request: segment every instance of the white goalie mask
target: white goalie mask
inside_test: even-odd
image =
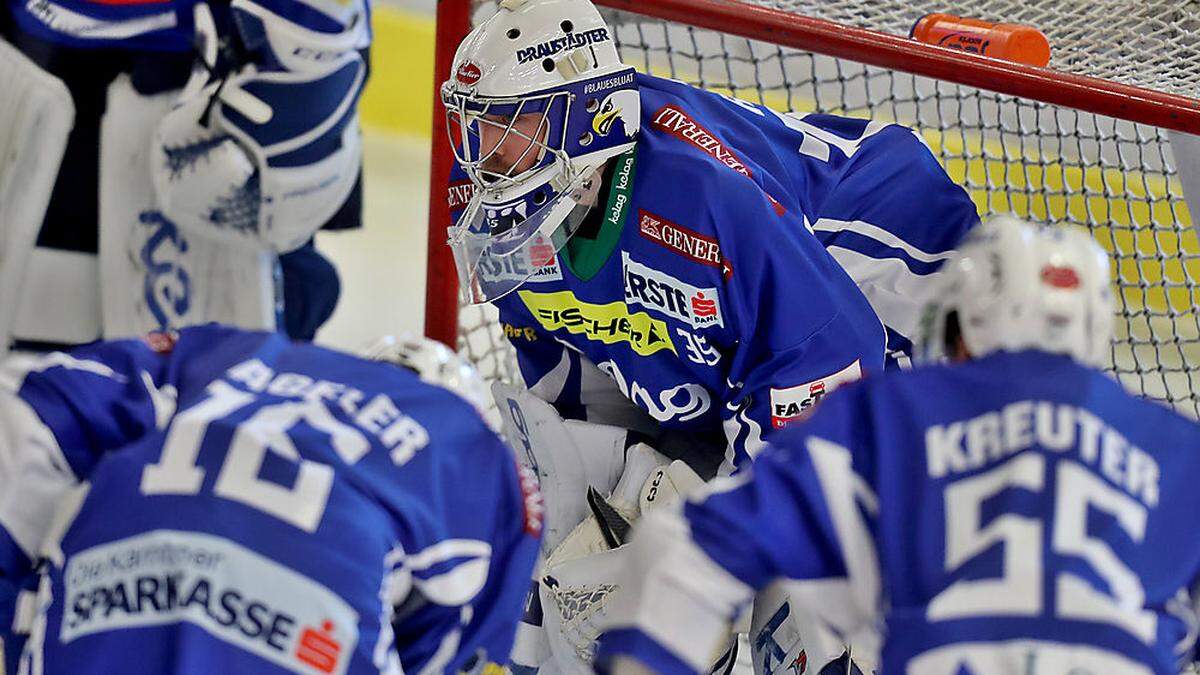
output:
[[[403,334],[396,336],[383,336],[359,352],[359,356],[368,360],[388,362],[414,371],[423,382],[447,389],[469,402],[484,416],[492,402],[486,384],[472,365],[440,342],[415,335]]]
[[[493,301],[517,288],[553,259],[595,203],[600,170],[608,160],[632,149],[639,125],[640,103],[633,69],[620,62],[611,30],[589,0],[503,0],[497,13],[474,30],[461,44],[454,59],[451,78],[442,85],[441,96],[447,110],[448,131],[456,157],[475,187],[475,196],[449,233],[465,301],[473,303]]]
[[[942,271],[941,290],[926,307],[916,355],[926,361],[940,361],[953,352],[955,335],[960,335],[969,354],[977,358],[992,352],[1031,349],[1068,355],[1086,365],[1103,366],[1109,357],[1113,330],[1113,300],[1110,288],[1110,262],[1107,254],[1093,239],[1081,232],[1057,228],[1038,228],[1010,217],[998,217],[975,229]],[[956,332],[950,315],[956,316]]]

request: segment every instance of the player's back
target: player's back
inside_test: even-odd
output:
[[[118,406],[134,410],[151,404],[157,427],[100,456],[67,458],[88,482],[71,497],[48,546],[52,604],[32,642],[43,642],[44,673],[153,673],[248,672],[348,673],[385,671],[400,659],[406,669],[457,656],[452,641],[486,650],[495,645],[461,610],[470,600],[481,617],[499,600],[498,590],[483,591],[485,582],[514,558],[532,558],[537,544],[522,545],[522,506],[511,456],[466,402],[400,368],[287,341],[281,336],[204,327],[184,331],[168,357],[141,372],[145,397],[128,396]],[[51,390],[72,385],[63,381],[36,384]],[[58,438],[59,424],[38,409]]]
[[[761,240],[768,242],[799,235],[814,237],[854,281],[888,331],[888,351],[910,352],[922,302],[930,292],[934,273],[971,228],[978,224],[976,209],[967,193],[950,179],[918,133],[897,124],[817,113],[779,113],[771,108],[648,75],[638,75],[643,111],[641,144],[648,146],[677,145],[676,153],[704,156],[722,172],[737,173],[757,185],[778,216],[792,215],[785,219],[735,217],[725,238],[716,233],[724,251],[750,230],[762,230]],[[682,193],[686,198],[712,190],[694,189]],[[720,192],[725,200],[733,199],[727,190]],[[770,225],[779,220],[784,231]],[[700,181],[684,180],[695,187]]]
[[[1189,594],[1200,570],[1200,538],[1195,529],[1195,514],[1200,511],[1200,427],[1159,405],[1130,396],[1115,381],[1064,356],[1033,352],[1001,352],[958,366],[928,368],[868,382],[850,392],[852,415],[861,415],[870,443],[850,444],[875,450],[854,453],[855,470],[872,485],[879,502],[874,530],[884,591],[886,640],[881,659],[885,672],[966,674],[1019,673],[1177,673],[1178,646],[1194,639],[1195,615]]]
[[[898,124],[818,113],[780,113],[772,108],[662,78],[639,74],[637,80],[642,100],[644,128],[648,134],[670,136],[710,156],[716,163],[758,184],[776,211],[802,212],[822,244],[849,245],[835,237],[838,230],[820,225],[819,220],[850,221],[862,220],[882,228],[901,238],[885,241],[895,251],[872,251],[877,256],[892,256],[923,274],[922,266],[935,264],[938,255],[953,247],[979,219],[964,189],[951,182],[917,132]],[[875,239],[879,233],[859,228],[857,235]],[[914,190],[924,195],[920,202],[908,198]]]

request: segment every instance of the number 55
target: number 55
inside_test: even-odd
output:
[[[950,573],[996,544],[1004,546],[1000,579],[957,581],[933,598],[927,609],[927,620],[937,621],[993,615],[1034,616],[1044,611],[1042,534],[1044,525],[1039,519],[1010,513],[995,517],[987,527],[981,527],[982,503],[1009,487],[1038,492],[1044,491],[1045,457],[1027,452],[988,472],[952,483],[945,491],[946,535],[945,566]],[[1083,558],[1106,584],[1112,595],[1101,592],[1079,576],[1066,571],[1059,573],[1054,586],[1057,614],[1061,618],[1107,623],[1130,633],[1146,644],[1153,643],[1157,630],[1157,616],[1144,608],[1145,592],[1139,579],[1116,555],[1104,540],[1087,535],[1087,513],[1090,508],[1110,514],[1132,540],[1140,543],[1146,534],[1147,508],[1108,485],[1075,462],[1061,460],[1056,471],[1056,495],[1051,547],[1056,554]]]

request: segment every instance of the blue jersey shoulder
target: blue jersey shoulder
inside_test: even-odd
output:
[[[877,321],[849,276],[831,257],[811,230],[811,207],[795,192],[771,138],[767,114],[746,104],[677,82],[639,75],[643,106],[643,129],[639,151],[638,183],[644,186],[635,198],[636,205],[648,213],[651,228],[669,230],[674,242],[685,242],[689,249],[683,256],[695,259],[691,252],[703,246],[722,261],[728,295],[747,339],[757,331],[757,340],[770,342],[772,349],[786,349],[802,342],[836,316],[857,316],[864,333],[875,333]],[[773,310],[789,289],[804,294],[805,303],[792,305],[788,313]],[[638,223],[644,233],[648,224],[644,213]],[[769,153],[769,161],[754,161]]]

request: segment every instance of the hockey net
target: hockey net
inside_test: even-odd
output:
[[[1118,317],[1110,367],[1131,390],[1166,403],[1195,418],[1200,412],[1200,248],[1185,201],[1166,128],[1200,133],[1200,84],[1200,0],[750,0],[600,0],[625,62],[643,71],[680,80],[784,111],[829,113],[899,122],[919,131],[953,179],[966,187],[982,215],[1011,213],[1030,220],[1086,229],[1113,255]],[[517,380],[515,359],[491,308],[459,307],[444,285],[455,277],[444,246],[447,222],[445,180],[438,168],[450,155],[435,120],[427,332],[443,340],[452,339],[486,377]],[[1038,27],[1053,46],[1050,70],[1017,66],[914,43],[904,39],[918,18],[933,11]],[[439,82],[470,17],[475,23],[495,11],[491,3],[441,0],[439,8]],[[1103,79],[1103,87],[1077,76]]]

